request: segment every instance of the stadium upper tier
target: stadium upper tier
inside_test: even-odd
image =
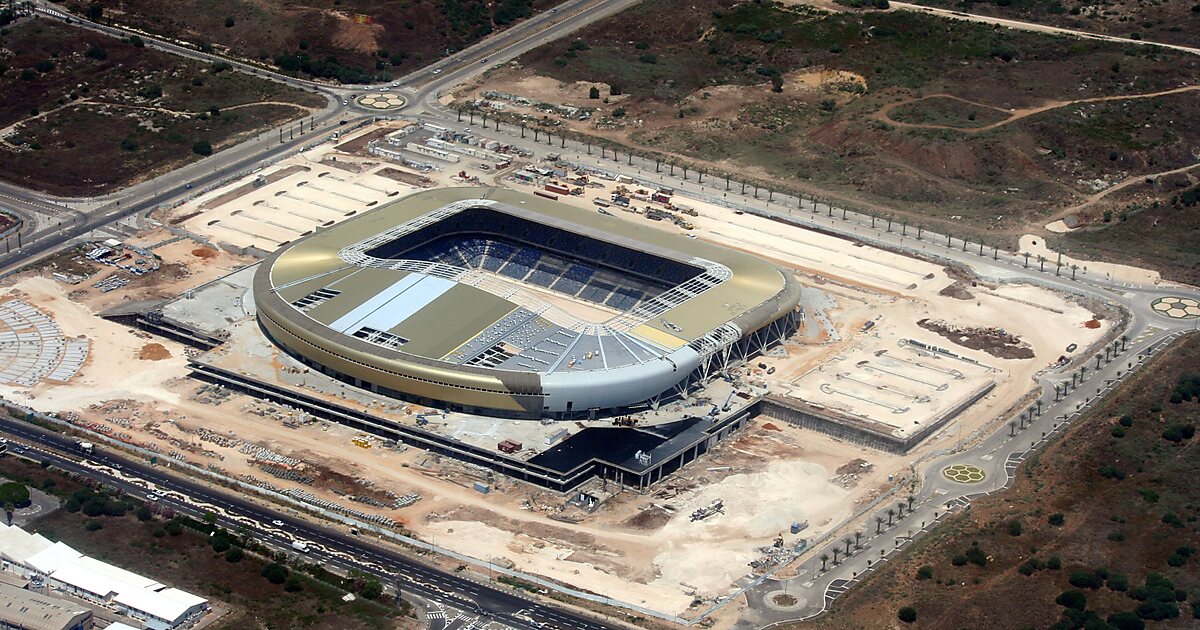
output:
[[[708,359],[786,317],[793,322],[800,289],[792,276],[755,257],[526,194],[491,188],[454,188],[417,193],[283,247],[267,259],[256,274],[254,290],[260,321],[276,342],[310,364],[353,384],[400,398],[472,412],[522,417],[560,417],[633,407],[666,393],[709,365]]]

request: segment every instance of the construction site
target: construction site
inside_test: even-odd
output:
[[[1105,342],[1116,324],[1116,311],[1031,285],[986,283],[962,270],[749,214],[607,173],[592,172],[548,155],[541,161],[478,134],[391,120],[355,131],[145,219],[142,231],[118,243],[87,243],[2,280],[0,297],[0,394],[8,401],[60,417],[104,437],[280,493],[480,559],[636,605],[685,617],[731,595],[765,572],[787,573],[817,540],[875,501],[916,488],[910,465],[924,455],[971,439],[1026,403],[1039,373]],[[262,258],[288,244],[421,190],[485,184],[538,195],[648,230],[662,230],[757,256],[790,273],[801,284],[799,329],[765,353],[751,356],[686,396],[640,411],[596,419],[528,420],[483,416],[388,397],[323,374],[269,341],[255,317],[253,275]],[[573,454],[581,434],[630,453],[567,484],[535,483],[530,470]],[[628,465],[669,444],[679,459],[643,484],[613,473]],[[241,379],[238,388],[214,377],[218,372]]]

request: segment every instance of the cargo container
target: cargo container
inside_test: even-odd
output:
[[[534,192],[535,195],[552,200],[558,200],[558,195],[539,190]]]
[[[499,451],[509,454],[515,453],[521,450],[524,446],[520,443],[509,439],[507,439],[498,443],[497,447]]]
[[[544,187],[546,191],[562,195],[570,194],[570,190],[568,187],[557,184],[548,183]]]

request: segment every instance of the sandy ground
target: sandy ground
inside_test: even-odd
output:
[[[1070,273],[1069,266],[1073,264],[1079,266],[1079,272],[1100,275],[1107,279],[1122,282],[1156,285],[1162,281],[1159,272],[1131,266],[1077,259],[1063,254],[1062,259],[1064,275]],[[1023,235],[1019,241],[1020,252],[1027,252],[1031,254],[1031,265],[1035,264],[1034,259],[1039,255],[1045,257],[1047,268],[1052,268],[1058,261],[1058,252],[1049,249],[1044,239],[1035,235]]]

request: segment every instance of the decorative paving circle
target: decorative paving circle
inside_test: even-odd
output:
[[[807,599],[781,590],[775,590],[765,594],[763,598],[763,603],[770,609],[781,612],[791,612],[805,608],[807,605]]]
[[[379,110],[388,110],[402,108],[406,102],[402,95],[389,93],[369,93],[357,98],[357,104],[368,109]]]
[[[1152,302],[1151,307],[1158,314],[1177,319],[1193,319],[1200,318],[1200,301],[1193,298],[1168,296],[1159,298]]]
[[[964,464],[956,464],[948,467],[943,470],[943,475],[952,481],[965,484],[970,484],[982,482],[985,477],[984,471],[976,466]]]

